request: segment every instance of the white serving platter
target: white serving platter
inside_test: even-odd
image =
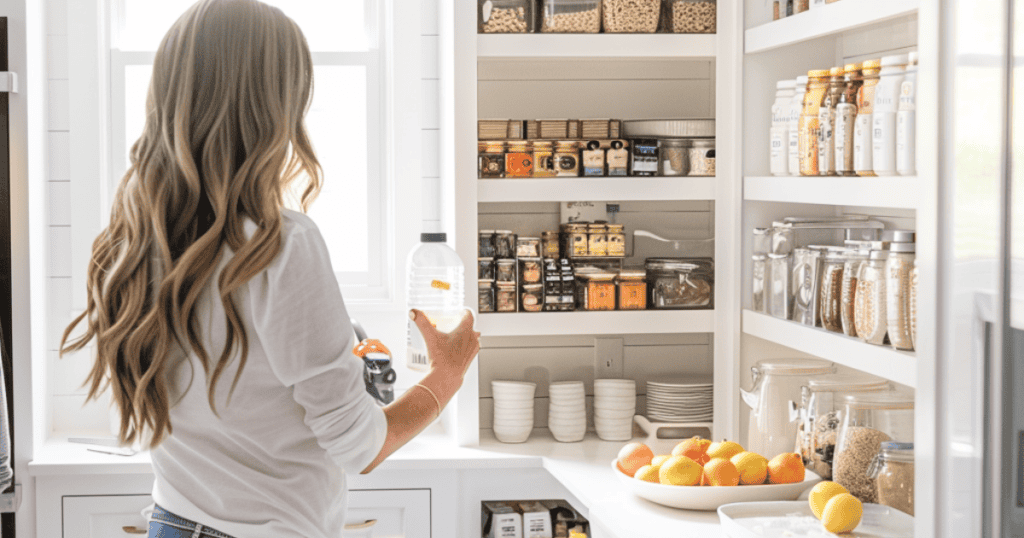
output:
[[[723,531],[728,538],[834,538],[914,538],[914,517],[886,506],[875,504],[863,504],[864,513],[860,524],[852,532],[839,535],[827,532],[822,525],[814,516],[807,501],[785,501],[781,502],[754,502],[727,504],[718,508]]]

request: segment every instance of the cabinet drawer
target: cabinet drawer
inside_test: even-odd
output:
[[[146,531],[147,523],[141,512],[153,502],[150,494],[140,495],[76,496],[63,496],[63,538],[137,538],[145,536],[145,532],[132,534],[131,530]],[[124,530],[128,527],[129,531]]]
[[[402,489],[400,490],[350,490],[346,520],[348,524],[370,520],[377,520],[370,535],[374,538],[431,538],[431,504],[430,489]]]

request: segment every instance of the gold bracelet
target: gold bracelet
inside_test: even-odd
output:
[[[441,412],[441,406],[439,400],[433,391],[429,388],[422,384],[417,384],[414,386],[420,387],[428,392],[435,402],[437,410],[437,416],[440,416]]]

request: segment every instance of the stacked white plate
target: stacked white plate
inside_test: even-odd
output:
[[[678,377],[647,381],[647,415],[650,420],[656,422],[686,423],[709,422],[713,421],[713,386],[710,379],[702,377]]]
[[[578,442],[584,438],[587,424],[584,383],[580,381],[550,383],[549,388],[550,404],[548,416],[548,426],[555,439],[560,442]]]
[[[632,424],[636,409],[636,385],[634,380],[614,379],[599,379],[594,381],[594,389],[595,427],[598,435],[601,439],[611,441],[624,441],[632,438]]]
[[[494,412],[493,429],[495,436],[500,442],[509,443],[518,443],[525,442],[532,431],[534,422],[534,398],[536,387],[535,383],[510,381],[492,381],[492,389],[494,404]]]

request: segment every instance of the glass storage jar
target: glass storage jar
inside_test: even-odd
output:
[[[819,113],[822,102],[827,91],[830,71],[826,70],[810,70],[808,74],[808,82],[799,121],[799,173],[803,176],[818,176],[818,140],[820,127],[819,122]]]
[[[479,233],[479,239],[478,256],[481,258],[492,258],[496,256],[494,239],[495,233],[493,230],[481,230]]]
[[[605,33],[654,33],[658,28],[660,17],[662,0],[603,0],[602,10],[603,16],[603,29]]]
[[[540,283],[535,284],[527,284],[523,286],[522,299],[522,309],[527,312],[541,312],[544,302],[544,285]]]
[[[857,114],[857,94],[863,82],[860,63],[851,63],[844,66],[844,88],[836,108],[836,116],[834,130],[836,169],[837,174],[843,176],[857,176],[854,166],[854,131]]]
[[[516,284],[506,284],[498,283],[496,290],[496,307],[497,312],[518,312],[517,288]]]
[[[556,177],[557,173],[554,161],[554,156],[553,143],[549,141],[539,141],[532,141],[533,153],[533,172],[532,177],[537,178],[541,178]]]
[[[628,149],[626,149],[627,143],[621,140],[613,140],[610,144],[610,149],[606,151],[607,169],[608,176],[613,177],[620,177],[628,175],[629,158],[630,154]]]
[[[601,0],[543,0],[542,13],[542,32],[557,33],[598,33],[601,29]]]
[[[505,147],[504,142],[490,142],[478,145],[482,148],[479,157],[479,177],[487,179],[504,178],[505,157],[504,155]]]
[[[515,258],[516,235],[510,231],[506,230],[500,230],[495,232],[494,237],[495,253],[495,257],[500,258]]]
[[[601,222],[588,225],[588,249],[587,256],[598,257],[608,256],[607,233],[607,226]]]
[[[555,160],[556,175],[559,177],[578,177],[580,173],[580,168],[579,157],[580,153],[578,141],[558,141],[555,147],[554,162]]]
[[[662,27],[664,31],[672,33],[716,33],[717,19],[717,0],[665,0],[663,4]]]
[[[873,135],[872,130],[873,122],[872,118],[876,89],[879,83],[879,75],[882,61],[876,59],[863,62],[862,67],[862,83],[857,95],[857,114],[854,131],[854,169],[857,175],[870,177],[875,175],[873,168]]]
[[[745,444],[746,450],[760,454],[778,454],[792,452],[799,425],[792,418],[792,403],[800,399],[802,389],[810,378],[835,372],[835,365],[830,361],[818,359],[770,359],[758,361],[751,371],[753,384],[750,391],[740,389],[740,394],[744,403],[751,409],[748,422],[748,438]]]
[[[765,293],[766,284],[767,258],[766,254],[754,254],[752,257],[752,300],[751,307],[753,311],[763,313],[768,313],[767,300],[767,296]]]
[[[844,69],[840,67],[833,67],[829,72],[828,86],[819,109],[818,164],[818,173],[822,176],[832,176],[837,175],[835,144],[835,122],[838,102],[845,87],[844,78]]]
[[[886,286],[887,282],[885,271],[888,250],[872,250],[867,261],[863,262],[858,278],[856,293],[854,300],[854,317],[857,335],[862,341],[881,346],[885,340],[888,327],[886,318],[887,314]]]
[[[534,32],[535,19],[534,10],[534,0],[478,0],[478,33],[525,33]]]
[[[642,269],[623,269],[619,274],[617,279],[618,291],[618,299],[617,304],[619,310],[645,310],[647,305],[647,293],[646,270]]]
[[[796,418],[800,423],[797,440],[797,451],[803,458],[806,468],[814,472],[826,480],[832,479],[832,467],[837,439],[842,420],[842,411],[845,404],[845,396],[853,393],[883,391],[891,390],[891,384],[886,380],[863,374],[832,374],[810,378],[801,391],[799,406],[792,418]]]
[[[493,286],[493,280],[480,280],[478,283],[478,293],[479,297],[478,304],[478,311],[481,313],[495,312],[496,308],[495,301],[495,294]]]
[[[714,297],[714,264],[711,258],[650,258],[645,261],[648,281],[649,307],[653,309],[713,309]]]
[[[529,142],[525,141],[509,141],[507,145],[505,156],[505,178],[528,178],[533,176],[533,169],[534,163],[532,149]]]
[[[857,336],[855,318],[855,302],[858,279],[862,265],[868,260],[869,250],[855,250],[851,249],[848,253],[844,264],[843,273],[841,301],[841,316],[842,332],[848,336]]]
[[[583,170],[583,176],[588,177],[601,177],[606,175],[605,166],[605,151],[602,147],[601,142],[596,140],[588,141],[582,152]]]
[[[568,223],[562,225],[562,231],[561,236],[563,243],[562,251],[568,258],[581,257],[587,256],[589,251],[589,243],[588,226],[584,223]]]
[[[521,237],[517,238],[516,257],[540,258],[541,254],[541,242],[540,238],[532,237]]]
[[[520,272],[521,282],[524,284],[533,284],[540,283],[542,279],[542,262],[541,258],[519,258],[520,268]]]
[[[497,259],[496,264],[495,279],[499,285],[502,284],[514,284],[517,282],[516,273],[516,260],[512,259]]]
[[[914,396],[912,392],[895,391],[858,392],[845,396],[842,424],[837,441],[833,467],[833,479],[863,502],[877,503],[877,480],[868,476],[867,472],[882,443],[890,441],[913,442],[914,432]]]
[[[868,470],[870,478],[875,479],[877,488],[877,504],[885,505],[913,516],[914,512],[914,443],[884,442]]]
[[[607,255],[613,257],[625,257],[625,240],[624,225],[618,224],[607,224]]]
[[[824,254],[821,250],[814,248],[795,248],[793,252],[792,262],[793,268],[792,294],[793,298],[792,312],[792,320],[812,327],[820,325],[821,291],[821,258]]]
[[[654,139],[635,139],[631,141],[632,145],[632,176],[655,176],[658,172],[658,141]]]
[[[916,349],[917,337],[918,294],[919,278],[919,270],[916,259],[913,261],[913,268],[911,274],[910,301],[910,311],[911,343]]]
[[[692,139],[689,144],[688,175],[693,176],[712,177],[716,175],[716,160],[715,139]]]
[[[820,298],[820,316],[823,327],[828,331],[842,333],[841,306],[843,274],[846,257],[844,251],[828,251],[823,260],[821,293]]]
[[[893,347],[898,350],[913,350],[911,318],[911,293],[912,285],[911,280],[915,257],[915,243],[894,243],[890,245],[889,256],[886,263],[886,297],[886,315],[889,339]]]
[[[599,271],[591,272],[578,272],[576,276],[577,280],[576,290],[577,298],[577,308],[586,311],[608,311],[615,310],[616,304],[616,288],[614,280],[617,277],[615,273]]]
[[[660,167],[660,176],[687,176],[688,146],[686,139],[663,139],[659,141]]]
[[[762,254],[767,255],[771,248],[771,229],[769,228],[758,227],[752,230],[752,246],[754,254]]]
[[[560,257],[560,241],[559,232],[555,231],[550,231],[542,233],[542,243],[543,257],[556,259]]]
[[[494,258],[479,258],[478,263],[478,280],[494,280],[496,268]]]
[[[793,297],[791,283],[791,254],[768,253],[768,293],[767,302],[770,308],[769,314],[780,319],[788,320],[791,316],[792,302]]]

